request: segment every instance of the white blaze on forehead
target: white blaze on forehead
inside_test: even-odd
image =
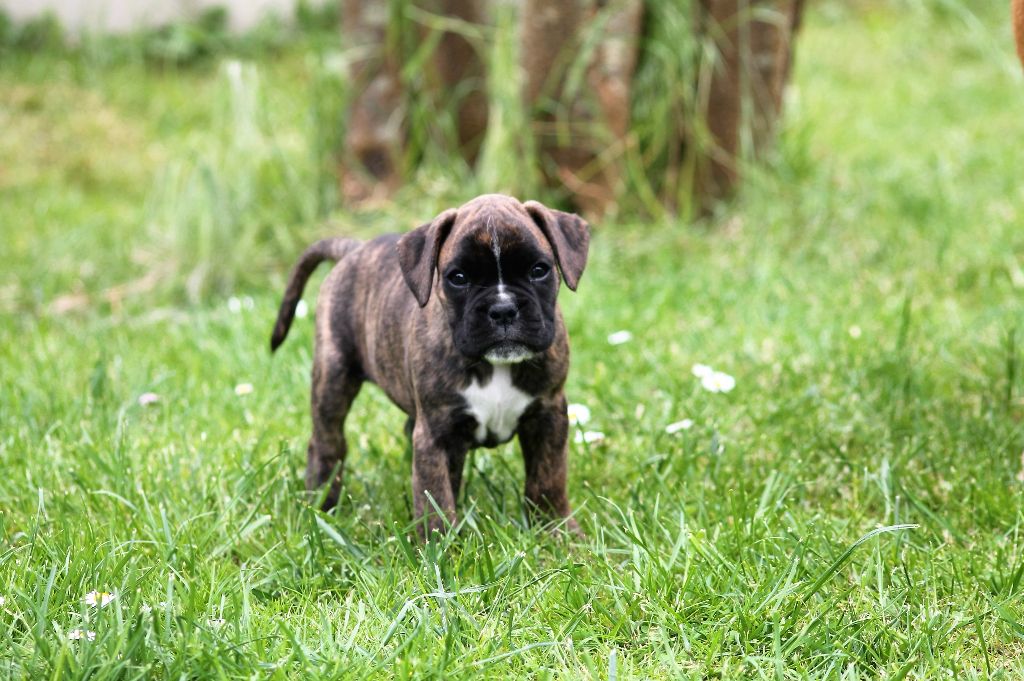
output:
[[[514,298],[507,292],[503,281],[503,277],[501,261],[501,249],[496,228],[492,218],[488,217],[488,228],[491,240],[491,249],[495,256],[498,276],[498,298],[500,302],[511,302]]]
[[[513,386],[509,366],[499,365],[494,367],[490,380],[482,384],[476,379],[462,392],[469,412],[478,423],[475,433],[476,440],[482,443],[488,439],[488,434],[492,434],[495,440],[502,442],[510,439],[523,412],[536,399]]]
[[[495,256],[498,274],[499,287],[503,285],[503,279],[501,263],[501,249],[495,225],[492,217],[488,217],[487,222],[489,232],[491,241],[491,249]]]

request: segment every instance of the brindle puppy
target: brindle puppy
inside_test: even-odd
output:
[[[314,491],[329,482],[324,508],[337,504],[347,448],[343,432],[345,417],[364,380],[374,382],[406,413],[413,446],[412,486],[415,515],[432,531],[443,531],[456,520],[455,508],[467,450],[479,446],[495,447],[518,434],[525,463],[525,496],[532,507],[565,519],[567,528],[578,531],[566,494],[568,422],[564,386],[569,364],[568,336],[556,300],[561,279],[575,291],[587,260],[589,227],[577,216],[502,195],[485,195],[441,214],[432,221],[402,236],[388,235],[363,243],[346,239],[328,239],[314,244],[303,254],[292,273],[270,342],[273,351],[284,341],[307,278],[322,260],[338,261],[321,288],[317,306],[315,351],[312,375],[312,435],[308,447],[307,488]]]

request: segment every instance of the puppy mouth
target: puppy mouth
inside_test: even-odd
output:
[[[504,340],[493,345],[484,353],[484,358],[492,364],[515,364],[534,358],[537,353],[524,344],[512,341]]]

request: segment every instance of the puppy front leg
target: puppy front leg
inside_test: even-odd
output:
[[[422,539],[428,539],[434,533],[444,534],[449,526],[456,522],[455,501],[448,462],[453,459],[464,459],[465,451],[460,445],[444,442],[432,434],[423,419],[416,421],[413,433],[413,455],[412,478],[414,512]]]
[[[552,398],[537,401],[520,421],[518,433],[525,464],[525,496],[530,506],[531,513],[540,511],[558,518],[567,518],[566,528],[577,534],[582,533],[575,519],[569,518],[571,510],[567,495],[567,448],[568,425],[567,406],[564,394],[560,392]]]

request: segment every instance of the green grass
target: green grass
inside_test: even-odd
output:
[[[306,318],[273,360],[265,351],[284,274],[302,245],[320,235],[406,229],[484,188],[474,178],[428,166],[391,206],[364,215],[335,211],[325,226],[320,142],[326,110],[313,107],[331,82],[329,56],[294,45],[257,62],[260,99],[248,159],[229,154],[238,134],[222,63],[179,70],[45,54],[7,56],[0,82],[0,677],[327,678],[1019,678],[1024,672],[1024,484],[1020,478],[1024,445],[1024,185],[1020,180],[1024,80],[1013,58],[1003,3],[994,1],[967,11],[958,3],[814,4],[799,49],[796,89],[775,165],[754,175],[743,197],[706,225],[635,221],[598,225],[590,264],[579,292],[561,297],[574,345],[569,399],[589,406],[604,443],[571,446],[571,494],[588,539],[566,543],[525,525],[516,447],[476,451],[468,465],[461,532],[440,548],[409,543],[409,457],[400,414],[375,388],[363,391],[351,420],[345,498],[336,513],[320,514],[301,500],[312,326]],[[217,207],[245,239],[237,251],[205,255],[180,234],[206,224],[201,206]],[[728,395],[705,392],[690,370],[698,361],[729,372],[738,383]],[[99,610],[82,604],[90,590],[115,591],[115,601]],[[612,347],[607,335],[631,329],[633,341]],[[694,427],[669,436],[663,428],[685,417]],[[95,631],[95,642],[67,640],[74,629]],[[139,406],[144,392],[158,393],[159,403]],[[260,192],[232,194],[251,180]]]

